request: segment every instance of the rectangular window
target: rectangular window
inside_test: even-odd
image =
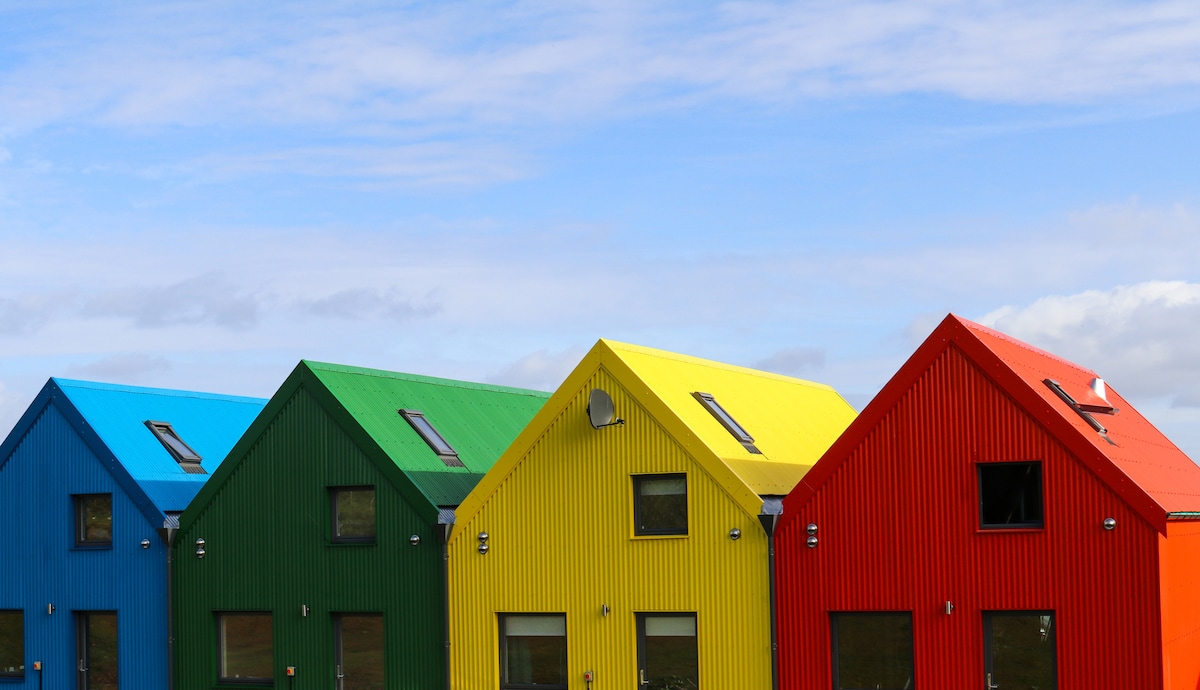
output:
[[[375,488],[370,486],[330,488],[332,520],[332,541],[336,543],[353,543],[374,544],[376,539],[376,517]]]
[[[87,494],[74,496],[75,516],[75,547],[92,548],[112,548],[112,494]]]
[[[686,535],[688,531],[687,474],[671,474],[637,475],[633,476],[635,535]]]
[[[501,614],[499,619],[500,631],[500,651],[501,689],[514,689],[563,690],[567,688],[567,661],[566,614]]]
[[[869,688],[884,690],[914,690],[912,617],[910,612],[876,613],[831,613],[831,624],[834,683],[834,690],[857,690]]]
[[[20,678],[24,676],[25,665],[23,611],[19,610],[0,610],[0,678]]]
[[[447,467],[466,467],[459,458],[457,452],[437,430],[421,411],[408,409],[401,409],[397,412],[405,418],[414,429],[439,457]]]
[[[1042,464],[1038,462],[1013,462],[1009,463],[986,463],[978,465],[978,475],[980,506],[980,525],[984,529],[1011,528],[1040,528],[1044,526],[1043,505]]]
[[[182,439],[169,422],[146,420],[145,424],[186,473],[193,474],[208,474],[201,465],[201,456],[186,443]]]
[[[642,613],[637,615],[639,671],[639,685],[648,690],[689,690],[699,688],[698,652],[696,617],[694,613],[678,614]]]
[[[984,612],[985,673],[988,686],[1003,688],[1036,688],[1050,690],[1057,688],[1054,611],[1015,612],[1011,611]]]
[[[119,690],[118,622],[116,612],[76,612],[78,690]]]
[[[218,681],[223,683],[272,685],[274,667],[272,617],[270,613],[240,613],[218,613],[216,617],[217,637]]]
[[[694,392],[693,397],[703,406],[742,444],[745,449],[752,453],[757,454],[761,453],[754,444],[754,439],[715,399],[712,394],[701,392]]]

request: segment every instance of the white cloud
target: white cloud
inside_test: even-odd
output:
[[[144,353],[118,353],[83,363],[68,366],[65,373],[68,377],[102,381],[120,381],[128,383],[152,382],[172,369],[172,364],[166,357]]]
[[[1006,306],[985,315],[980,322],[1096,371],[1125,396],[1131,398],[1166,398],[1181,406],[1195,406],[1200,399],[1200,350],[1194,345],[1200,337],[1200,284],[1181,281],[1150,281],[1106,290],[1091,290],[1069,295],[1045,297],[1025,306]]]
[[[488,378],[489,383],[539,390],[555,391],[566,377],[582,359],[586,352],[580,348],[569,348],[558,352],[543,349],[527,354]]]

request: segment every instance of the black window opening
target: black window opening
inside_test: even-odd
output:
[[[983,612],[986,680],[989,687],[1010,688],[1057,688],[1055,617],[1054,611],[986,611]]]
[[[374,486],[356,486],[354,487],[335,487],[330,489],[331,521],[331,538],[334,543],[374,544],[376,540],[376,494]]]
[[[423,413],[417,410],[407,409],[401,409],[397,412],[406,419],[413,428],[434,451],[447,467],[466,467],[459,458],[457,452],[436,429]]]
[[[79,548],[111,548],[113,539],[112,494],[85,494],[74,496],[75,528],[75,546]]]
[[[274,668],[272,614],[265,612],[226,612],[216,614],[217,644],[217,678],[220,683],[272,686]]]
[[[386,654],[384,640],[384,619],[382,614],[334,614],[334,651],[336,690],[373,690],[385,688],[385,666]]]
[[[678,614],[672,613],[639,613],[636,620],[638,637],[639,685],[647,690],[694,690],[699,688],[698,639],[695,613]]]
[[[148,427],[185,472],[191,474],[208,474],[201,465],[202,457],[185,442],[168,422],[148,420],[144,423]]]
[[[980,507],[980,526],[986,529],[1021,528],[1044,528],[1042,462],[1007,462],[1003,463],[984,463],[978,465],[978,476]]]
[[[682,473],[678,474],[664,474],[634,475],[633,480],[634,502],[634,523],[636,535],[688,535],[687,475]]]
[[[23,678],[25,673],[24,624],[23,610],[0,610],[0,678]]]
[[[750,453],[762,454],[755,446],[753,437],[719,404],[711,394],[702,392],[694,392],[693,397],[701,403]]]
[[[567,661],[566,614],[499,614],[500,644],[499,657],[501,673],[501,688],[505,690],[533,689],[544,690],[566,690],[568,686]]]
[[[883,690],[914,690],[912,617],[910,612],[852,612],[830,614],[831,626],[833,684],[834,690],[860,690],[869,688]]]

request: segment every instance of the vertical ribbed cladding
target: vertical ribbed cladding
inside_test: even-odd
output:
[[[441,548],[432,529],[303,387],[281,409],[244,456],[227,460],[239,463],[188,529],[176,537],[175,576],[177,688],[210,688],[215,681],[216,611],[271,611],[273,616],[275,686],[282,687],[286,665],[298,668],[289,690],[331,688],[334,680],[332,614],[356,612],[383,613],[387,686],[435,688],[443,686],[442,652]],[[331,545],[328,487],[370,485],[375,486],[377,535],[375,545]],[[206,539],[206,558],[195,557],[195,539]],[[418,547],[408,545],[411,534],[422,536]],[[311,607],[304,617],[302,605]]]
[[[702,687],[766,690],[771,684],[766,537],[755,516],[747,515],[692,457],[696,449],[683,448],[607,370],[601,368],[581,387],[473,518],[456,526],[451,555],[452,687],[464,690],[499,686],[497,612],[561,612],[567,615],[569,688],[584,690],[583,673],[591,669],[603,687],[637,687],[636,613],[648,611],[696,612]],[[687,472],[690,532],[686,537],[633,538],[631,474]],[[585,411],[589,391],[598,387],[609,393],[625,425],[593,429]],[[488,533],[490,550],[485,556],[477,553],[479,531]],[[727,534],[736,526],[742,537],[734,542]]]
[[[1164,687],[1173,690],[1195,690],[1197,680],[1200,676],[1200,609],[1200,520],[1172,520],[1168,525],[1166,538],[1160,540],[1160,556],[1163,646]]]
[[[828,623],[831,611],[907,610],[914,614],[914,682],[921,688],[982,687],[984,675],[983,614],[989,610],[1055,611],[1059,687],[1127,689],[1161,687],[1161,662],[1158,655],[1156,532],[1021,408],[986,375],[952,346],[931,364],[872,429],[864,433],[813,497],[787,520],[777,541],[783,688],[825,689],[832,677]],[[1033,530],[983,530],[979,528],[978,464],[1007,461],[1042,461],[1045,528]],[[805,524],[819,525],[817,549],[806,547]],[[1107,516],[1117,520],[1116,530],[1103,529]]]

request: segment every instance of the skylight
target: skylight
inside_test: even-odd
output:
[[[397,412],[406,419],[413,428],[435,452],[447,467],[465,467],[457,453],[435,428],[422,412],[409,409],[401,409]]]
[[[1100,407],[1084,405],[1076,401],[1071,395],[1067,393],[1057,381],[1048,378],[1043,381],[1053,392],[1069,406],[1110,444],[1117,445],[1107,435],[1107,429],[1092,415],[1091,411],[1102,411]],[[1115,408],[1110,408],[1108,413],[1115,412]]]
[[[694,392],[693,396],[751,453],[761,453],[754,445],[752,437],[715,399],[711,394],[702,392]]]
[[[207,474],[201,465],[202,457],[184,441],[168,422],[147,420],[145,424],[162,444],[186,473],[195,474]]]

